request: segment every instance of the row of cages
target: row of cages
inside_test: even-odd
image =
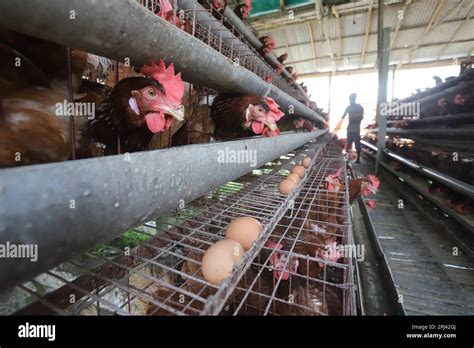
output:
[[[204,195],[183,208],[155,218],[135,228],[125,231],[119,238],[113,239],[11,288],[3,288],[0,294],[0,315],[287,315],[351,315],[356,314],[354,256],[341,254],[338,246],[353,244],[349,210],[346,165],[339,146],[330,143],[331,136],[314,141]],[[307,99],[295,85],[281,76],[279,71],[266,62],[262,53],[250,45],[234,26],[221,13],[212,8],[187,10],[179,9],[176,1],[172,1],[173,9],[171,16],[165,16],[163,0],[138,2],[155,14],[203,42],[236,64],[250,71],[292,97]],[[88,88],[87,81],[94,83],[94,92],[103,87],[110,97],[113,88],[126,78],[139,76],[136,67],[76,50],[34,39],[18,45],[26,52],[50,58],[49,48],[58,49],[61,64],[53,67],[66,72],[67,80],[66,99],[74,102],[82,90],[76,90],[75,57],[87,54],[87,65],[79,77]],[[203,256],[210,246],[223,239],[226,227],[234,218],[249,216],[260,222],[264,229],[259,238],[221,285],[212,284],[202,273]],[[183,137],[178,139],[180,127],[192,117],[199,119],[201,113],[209,116],[209,106],[217,91],[195,85],[186,84],[183,99],[185,106],[185,119],[171,125],[168,130],[154,135],[148,149],[153,150],[183,145],[207,143],[212,140],[212,131],[204,121],[195,128],[186,127]],[[277,186],[290,172],[282,166],[299,164],[308,149],[317,150],[303,180],[291,195],[282,195]],[[71,154],[67,159],[83,159],[77,137],[79,126],[77,115],[70,115],[60,136],[68,140]],[[117,136],[112,152],[99,147],[92,149],[94,157],[110,155],[127,155],[127,140]],[[344,190],[329,193],[326,186],[327,176],[339,172],[344,181]],[[196,19],[204,12],[221,24],[222,29],[218,35],[211,23]],[[22,161],[7,166],[26,166],[17,170],[32,170],[33,165],[49,161]],[[29,108],[41,103],[41,98],[33,96],[23,104]],[[29,38],[21,35],[2,32],[2,38]],[[231,32],[235,39],[223,36],[224,30]],[[24,121],[23,116],[15,119],[14,126]],[[165,66],[165,74],[170,74],[171,68]],[[0,196],[4,192],[0,181]],[[0,232],[4,232],[4,226],[0,223]],[[333,253],[332,257],[325,257],[327,252]],[[0,207],[1,214],[8,210]],[[49,131],[38,124],[39,129]]]
[[[396,171],[406,170],[410,171],[411,167],[409,163],[419,165],[444,177],[444,182],[452,182],[454,185],[445,185],[442,181],[436,180],[428,176],[420,183],[426,190],[430,194],[467,220],[472,229],[474,229],[474,203],[472,199],[474,192],[474,143],[472,139],[474,132],[474,71],[473,67],[474,59],[469,58],[460,63],[461,68],[459,76],[447,78],[444,82],[401,100],[395,100],[387,106],[387,134],[385,145],[387,150],[403,158],[408,162],[399,161],[392,157],[388,157],[391,167]],[[375,146],[378,141],[378,129],[376,124],[368,127],[362,139]]]
[[[347,163],[342,157],[342,148],[326,139],[311,142],[199,198],[184,208],[158,217],[110,242],[101,245],[3,293],[0,298],[2,314],[33,315],[312,315],[356,315],[355,253],[345,253],[342,246],[354,245],[351,227],[351,216],[348,195]],[[234,219],[243,216],[255,217],[264,227],[263,232],[239,264],[233,267],[232,275],[219,285],[210,282],[203,274],[203,256],[210,246],[224,239],[226,227]],[[278,184],[289,175],[288,165],[296,164],[308,153],[312,154],[313,162],[297,190],[289,196],[280,194]],[[328,190],[326,178],[339,172],[345,187],[338,191]]]
[[[60,91],[69,101],[77,104],[94,103],[98,109],[104,97],[122,80],[126,78],[140,76],[138,69],[127,62],[119,62],[64,46],[64,57],[60,56],[63,52],[58,45],[6,30],[1,32],[0,38],[7,44],[1,48],[3,53],[8,59],[13,58],[33,64],[26,66],[26,70],[46,69],[43,63],[34,66],[39,59],[52,60],[63,65],[55,67],[62,72],[66,71],[67,91]],[[138,3],[156,15],[180,28],[226,57],[236,65],[245,68],[289,95],[308,105],[309,101],[295,82],[283,78],[277,68],[271,66],[265,59],[263,53],[254,48],[225,16],[211,6],[203,7],[196,0],[196,6],[191,10],[180,9],[176,0],[170,2],[173,7],[171,12],[161,11],[166,7],[164,0],[138,0]],[[185,88],[181,106],[184,111],[184,120],[175,120],[169,130],[155,134],[149,144],[148,149],[157,149],[174,146],[209,142],[213,139],[214,125],[201,124],[195,125],[187,121],[193,117],[198,118],[203,113],[209,114],[212,101],[219,92],[212,89],[184,82]],[[68,135],[62,134],[69,141],[71,154],[67,159],[85,158],[78,135],[89,121],[82,114],[76,114],[76,110],[62,112],[70,115],[67,128]],[[112,152],[102,149],[99,144],[88,145],[87,154],[96,157],[127,152],[124,145],[124,140],[117,136],[117,140]],[[0,162],[0,167],[24,165],[49,162],[43,159],[21,159],[21,147],[20,145],[14,161]],[[201,12],[221,25],[216,34],[215,23],[210,21],[197,20]],[[42,80],[44,76],[56,78],[56,75],[44,71],[30,78]],[[56,81],[41,81],[45,86],[50,85],[54,91]],[[0,90],[2,95],[8,93],[9,83]],[[6,80],[17,73],[8,71],[5,76]],[[84,65],[80,70],[81,75],[77,76],[77,65]],[[19,56],[9,57],[17,51],[21,51]],[[230,32],[231,36],[223,36],[223,31]],[[55,50],[54,54],[45,53],[50,49]],[[18,70],[15,64],[10,70]],[[9,101],[7,107],[16,104]],[[14,119],[10,122],[19,122],[23,121]],[[30,101],[36,102],[34,95]],[[30,62],[28,54],[33,56]],[[28,132],[26,136],[34,136]],[[211,120],[208,114],[206,120]],[[76,82],[77,78],[83,82]],[[87,60],[83,59],[85,53]],[[20,43],[14,41],[26,41]],[[47,69],[53,69],[50,65]],[[66,105],[63,110],[70,106]]]

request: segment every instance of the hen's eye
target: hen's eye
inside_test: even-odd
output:
[[[258,109],[258,112],[262,112],[263,110],[260,106]]]
[[[148,95],[152,97],[156,96],[156,91],[153,89],[148,89],[147,94],[148,92]]]

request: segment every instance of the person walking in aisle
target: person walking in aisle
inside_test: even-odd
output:
[[[360,141],[360,125],[364,115],[364,109],[361,105],[356,102],[357,94],[353,93],[349,96],[350,104],[346,109],[342,118],[344,119],[349,114],[349,123],[347,129],[347,153],[352,149],[352,143],[355,143],[357,154],[357,158],[356,163],[360,163],[361,144]]]

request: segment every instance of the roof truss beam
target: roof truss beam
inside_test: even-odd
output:
[[[438,3],[422,34],[410,49],[408,53],[403,57],[397,67],[397,70],[406,61],[411,62],[416,55],[421,44],[427,35],[435,28],[439,25],[444,22],[444,18],[447,18],[452,12],[452,11],[446,16],[442,19],[435,23],[440,13],[446,2],[446,0],[438,0]],[[463,3],[461,2],[458,7]]]
[[[409,6],[412,2],[412,0],[406,0],[404,5],[401,11],[401,14],[399,11],[398,16],[398,20],[394,33],[393,33],[390,45],[391,50],[394,45],[397,37],[400,30],[401,29],[406,17],[407,11]]]
[[[367,14],[366,28],[364,37],[364,41],[362,51],[360,57],[359,68],[361,67],[364,61],[366,50],[368,45],[368,41],[372,20],[372,11],[374,3],[374,0],[371,0],[369,6]]]
[[[311,43],[311,46],[313,57],[314,70],[317,71],[317,63],[316,61],[317,57],[316,50],[315,46],[316,46],[313,35],[311,24],[308,21],[307,26],[307,28],[309,35]]]
[[[326,18],[323,18],[322,7],[323,9],[322,0],[315,0],[315,7],[316,11],[317,21],[320,26],[322,35],[325,40],[328,50],[331,61],[332,69],[334,73],[336,70],[336,64],[334,59],[334,55],[329,37],[327,33],[326,26]]]
[[[345,55],[342,55],[339,57],[333,59],[338,60],[343,60],[347,58],[351,59],[352,58],[356,58],[360,56],[359,54],[349,54]],[[426,44],[418,46],[421,48],[430,47],[439,47],[443,46],[443,43],[434,43],[432,44]],[[305,63],[313,60],[313,58],[308,58],[310,59],[305,59],[296,61],[292,61],[287,64],[294,64]],[[459,40],[451,42],[452,44],[465,43],[472,43],[472,39],[466,39],[464,40]],[[368,51],[367,53],[366,51],[366,56],[371,55],[376,55],[378,51]],[[399,51],[406,50],[406,48],[396,48],[391,51],[391,52],[395,52]],[[321,58],[323,57],[319,57],[317,58]]]
[[[473,10],[474,5],[474,1],[472,0],[471,0],[469,4],[468,10],[467,10],[465,19],[463,21],[459,21],[456,25],[456,28],[450,37],[447,43],[444,44],[442,48],[439,52],[437,56],[437,60],[439,60],[442,55],[447,48],[450,42],[452,42],[454,38],[459,32],[463,27],[469,23],[473,16],[472,10]],[[469,51],[467,55],[469,55]]]

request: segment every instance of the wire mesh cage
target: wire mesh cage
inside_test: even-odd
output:
[[[17,287],[15,294],[3,294],[7,299],[3,314],[153,315],[201,315],[205,314],[248,315],[313,315],[354,314],[353,258],[349,257],[330,258],[322,254],[328,250],[329,241],[334,241],[334,245],[351,243],[350,227],[344,161],[339,159],[320,157],[323,146],[319,143],[310,143],[300,151],[293,152],[213,191],[195,201],[190,205],[160,217],[124,234],[119,238],[87,252]],[[262,236],[233,270],[233,274],[218,287],[206,280],[201,269],[203,255],[212,244],[223,239],[226,226],[234,219],[241,216],[253,216],[265,226]],[[278,183],[288,175],[287,167],[298,162],[307,149],[317,149],[313,157],[314,162],[305,179],[293,195],[285,196],[278,192]],[[345,190],[331,193],[325,189],[325,178],[338,170],[344,170]]]
[[[211,192],[191,204],[126,232],[119,238],[98,246],[30,280],[0,294],[0,314],[153,315],[245,314],[240,303],[245,304],[247,296],[237,303],[235,299],[243,292],[249,294],[256,291],[254,287],[246,285],[249,275],[260,265],[262,270],[268,267],[269,260],[262,257],[261,252],[277,253],[276,247],[270,248],[266,243],[282,239],[290,260],[304,256],[294,252],[291,242],[299,239],[299,232],[295,235],[292,227],[287,231],[282,230],[282,224],[291,224],[290,217],[284,217],[287,211],[298,209],[301,222],[303,212],[309,210],[308,195],[319,194],[319,189],[308,191],[313,186],[317,188],[324,184],[324,178],[316,173],[324,163],[317,160],[329,138],[322,142],[311,141],[301,152],[293,152]],[[196,19],[198,10],[182,11],[174,3],[173,15],[168,19],[176,26],[180,20],[183,29],[239,65],[251,71],[295,98],[299,92],[280,76],[279,72],[266,62],[260,52],[253,48],[225,17],[211,9],[200,10],[217,17],[223,30],[230,30],[234,38],[226,38]],[[209,246],[223,239],[226,226],[234,219],[241,216],[252,216],[264,226],[262,236],[244,256],[230,277],[219,286],[210,283],[203,276],[201,269],[202,258]],[[296,157],[309,148],[317,152],[311,152],[314,163],[306,177],[294,192],[287,196],[278,193],[278,183],[289,174],[287,166],[297,162]],[[121,63],[108,60],[97,65],[107,68],[98,75],[94,71],[83,77],[102,84],[113,74],[112,86],[119,82]],[[278,279],[273,293],[268,294],[270,301],[260,314],[281,314],[275,309],[270,310],[270,304],[279,303],[277,290],[300,280],[295,270],[290,281]],[[72,59],[73,49],[67,46],[69,101],[73,102]],[[69,128],[72,158],[76,159],[74,114],[69,116]],[[160,13],[160,1],[138,1],[154,13]],[[305,314],[328,314],[322,307],[315,311],[307,305],[300,305],[307,308]],[[117,154],[121,153],[122,139],[117,135]],[[326,294],[325,275],[322,279],[322,295]],[[337,283],[338,291],[344,292],[346,285]],[[297,195],[304,195],[306,199],[300,202]],[[285,251],[279,250],[279,260]],[[202,89],[207,95],[213,91]],[[341,231],[341,238],[349,233]],[[345,268],[337,264],[330,267]]]
[[[208,45],[228,58],[235,64],[243,67],[249,70],[286,93],[296,98],[305,98],[298,89],[283,78],[277,70],[266,62],[262,52],[257,51],[246,39],[232,23],[223,15],[222,11],[217,11],[211,7],[207,8],[203,8],[197,3],[193,10],[180,9],[179,4],[175,1],[170,2],[174,9],[170,18],[165,18],[165,14],[160,10],[163,5],[163,0],[139,0],[138,2],[153,12],[179,27]],[[217,20],[217,24],[213,24],[210,20],[200,21],[197,18],[201,12]],[[223,36],[224,31],[228,31],[232,34]]]

